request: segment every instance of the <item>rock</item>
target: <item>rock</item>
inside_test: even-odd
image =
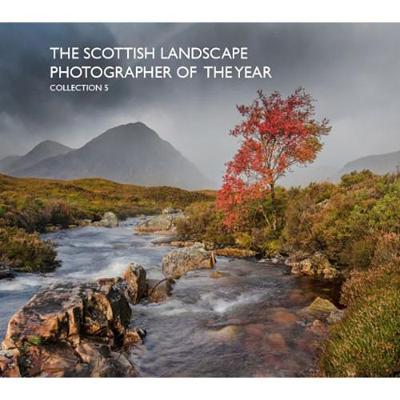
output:
[[[238,326],[234,325],[229,325],[217,330],[210,330],[209,329],[208,334],[212,339],[223,342],[230,342],[237,338],[236,337],[238,332]]]
[[[286,257],[283,256],[279,254],[276,255],[269,258],[263,258],[257,261],[260,263],[272,264],[274,265],[281,264],[285,264],[286,262]]]
[[[0,377],[21,377],[20,371],[18,365],[18,361],[19,351],[15,349],[11,350],[0,350]]]
[[[173,285],[175,282],[173,279],[167,278],[162,280],[157,280],[151,279],[147,280],[147,296],[149,301],[153,303],[159,303],[164,301],[172,294]]]
[[[162,271],[165,276],[170,278],[177,279],[189,271],[199,269],[211,269],[216,262],[216,260],[213,252],[205,250],[202,244],[197,244],[186,248],[180,248],[172,251],[163,257],[162,262]]]
[[[131,346],[138,343],[142,341],[143,338],[138,329],[128,329],[125,334],[124,339],[123,345],[126,346]]]
[[[330,313],[338,310],[335,305],[330,302],[329,300],[318,297],[308,306],[300,311],[301,314],[307,317],[314,317],[320,319],[326,319],[330,314]]]
[[[136,227],[136,231],[140,233],[166,233],[170,234],[171,232],[175,232],[175,223],[177,219],[183,217],[183,213],[179,212],[177,213],[167,213],[151,217],[138,224]]]
[[[190,247],[194,245],[196,243],[192,241],[184,241],[174,240],[170,242],[170,245],[174,247],[180,247],[178,248],[185,247]]]
[[[103,216],[101,220],[94,223],[93,224],[93,225],[103,227],[110,228],[114,228],[118,226],[119,224],[119,222],[117,216],[112,212],[106,212]]]
[[[309,257],[308,257],[303,254],[298,254],[291,257],[285,263],[290,266],[292,274],[309,276],[317,278],[322,278],[327,280],[331,280],[336,279],[340,277],[340,272],[330,264],[329,260],[321,253],[316,253]]]
[[[128,328],[132,312],[128,301],[136,302],[145,294],[146,278],[144,269],[137,265],[130,265],[124,275],[124,279],[105,279],[92,283],[79,284],[69,283],[58,284],[38,293],[9,320],[6,336],[2,344],[3,350],[0,354],[0,376],[33,376],[50,377],[73,376],[136,376],[135,369],[123,352],[125,347],[138,342],[146,334],[141,330]]]
[[[287,345],[285,340],[281,333],[272,333],[267,335],[266,339],[273,352],[284,353],[288,351]]]
[[[284,309],[278,309],[272,313],[271,318],[277,324],[289,327],[295,325],[298,319],[298,317],[292,313]]]
[[[132,304],[136,304],[143,298],[146,293],[147,286],[146,279],[146,273],[143,267],[136,263],[131,263],[127,268],[124,273],[123,278],[127,285],[127,292],[126,294],[129,300]]]
[[[215,249],[215,254],[218,256],[230,257],[241,258],[252,257],[256,255],[256,252],[255,252],[251,250],[240,249],[236,248],[226,247],[226,248]]]
[[[324,324],[321,320],[317,319],[315,319],[307,329],[308,330],[314,334],[318,336],[323,336],[327,335],[328,331],[326,324]]]
[[[166,234],[153,240],[151,243],[155,245],[172,245],[173,242],[177,241],[177,237],[176,235],[172,233],[173,234]]]
[[[328,317],[327,318],[327,323],[330,324],[334,324],[340,322],[344,316],[345,312],[345,310],[341,310],[338,309],[331,311]]]
[[[162,214],[175,214],[182,213],[182,210],[178,209],[175,209],[171,207],[168,207],[162,210]]]
[[[0,265],[0,280],[5,279],[11,279],[15,278],[16,275],[14,271],[11,270],[11,269],[4,265]]]
[[[266,327],[264,324],[258,323],[251,323],[247,325],[246,325],[245,329],[246,333],[246,335],[252,337],[263,338],[265,335],[266,331]]]
[[[217,271],[212,271],[214,272],[210,273],[210,278],[217,279],[228,276],[229,276],[231,275],[225,272]]]

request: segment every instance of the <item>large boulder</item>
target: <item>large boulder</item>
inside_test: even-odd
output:
[[[303,254],[297,254],[291,257],[287,260],[286,264],[290,266],[292,274],[300,275],[304,275],[316,278],[320,278],[328,280],[336,279],[340,277],[340,272],[330,264],[329,260],[322,254],[317,252],[311,256],[307,256]]]
[[[95,226],[97,226],[109,228],[113,228],[118,227],[119,223],[118,218],[113,212],[106,212],[103,216],[101,220],[94,223]]]
[[[166,277],[176,279],[180,277],[189,271],[199,269],[211,269],[216,262],[216,259],[213,252],[205,250],[203,244],[196,244],[190,247],[180,248],[172,251],[163,257],[162,262],[162,272]]]
[[[173,213],[164,213],[159,215],[153,216],[139,223],[136,227],[136,231],[140,233],[167,233],[169,234],[175,231],[175,226],[176,220],[184,216],[182,212],[175,212]]]
[[[129,302],[137,303],[146,292],[146,273],[140,265],[130,265],[122,278],[100,280],[96,282],[83,284],[65,283],[50,287],[37,294],[10,319],[0,355],[0,376],[40,376],[45,377],[58,376],[136,376],[135,370],[125,353],[126,346],[134,343],[142,337],[141,330],[134,330],[129,328],[132,313]]]

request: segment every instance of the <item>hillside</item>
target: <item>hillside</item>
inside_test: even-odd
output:
[[[400,165],[400,151],[376,155],[372,155],[360,158],[350,162],[345,165],[338,175],[340,176],[347,173],[354,171],[359,171],[367,169],[374,173],[382,175],[383,174],[396,172]]]
[[[12,175],[18,175],[19,171],[23,171],[28,169],[37,163],[50,157],[52,157],[65,154],[72,150],[71,148],[60,143],[50,140],[46,140],[36,145],[33,149],[23,156],[6,157],[6,158],[0,161],[0,163],[9,160],[3,168],[0,167],[2,171]]]
[[[130,183],[153,186],[165,185],[183,188],[194,189],[209,188],[212,184],[200,172],[194,165],[183,156],[168,142],[160,138],[158,134],[142,123],[138,122],[114,127],[95,138],[79,149],[60,155],[46,159],[28,167],[12,171],[12,175],[62,179],[71,179],[93,177],[100,177],[123,183]]]

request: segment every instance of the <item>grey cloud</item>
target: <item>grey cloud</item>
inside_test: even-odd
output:
[[[331,120],[333,130],[316,165],[340,167],[347,161],[366,154],[389,151],[400,148],[398,131],[400,42],[400,25],[396,24],[106,24],[64,24],[4,25],[0,26],[0,136],[2,143],[0,157],[12,152],[20,152],[39,140],[51,138],[76,147],[113,125],[141,119],[191,159],[210,176],[219,177],[224,169],[224,163],[232,156],[237,144],[226,132],[239,120],[234,105],[251,101],[259,87],[267,91],[276,89],[288,94],[298,86],[304,86],[317,100],[317,113]],[[49,58],[48,47],[51,43],[59,45],[74,45],[189,46],[249,46],[250,64],[271,65],[274,79],[265,81],[232,80],[208,81],[203,79],[163,81],[126,81],[113,82],[109,93],[79,95],[75,94],[51,95],[47,87]]]

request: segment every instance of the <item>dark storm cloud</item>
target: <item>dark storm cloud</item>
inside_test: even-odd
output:
[[[317,164],[339,168],[344,162],[366,154],[400,149],[398,130],[400,46],[400,25],[392,24],[129,24],[33,24],[27,25],[0,25],[0,156],[23,151],[40,140],[51,138],[73,146],[78,146],[111,126],[134,120],[143,120],[199,165],[210,176],[220,176],[224,169],[223,164],[231,157],[237,144],[226,133],[238,120],[235,104],[250,102],[259,88],[269,91],[275,89],[287,94],[302,85],[318,100],[317,115],[328,117],[334,127]],[[51,94],[48,89],[48,69],[50,61],[49,45],[80,46],[212,46],[247,46],[250,50],[248,64],[271,66],[273,79],[265,81],[253,80],[206,80],[199,77],[192,80],[125,80],[111,83],[110,92],[98,94]]]
[[[99,107],[106,107],[115,104],[115,99],[121,98],[127,92],[122,85],[118,84],[114,93],[115,97],[107,96],[93,96],[89,99],[87,94],[74,94],[64,93],[62,96],[49,92],[49,68],[52,63],[49,46],[93,46],[107,44],[116,45],[116,40],[105,25],[41,24],[1,24],[0,29],[0,113],[4,113],[12,118],[19,119],[27,125],[32,124],[36,126],[51,126],[59,121],[65,113],[65,108],[72,112],[82,112]]]

